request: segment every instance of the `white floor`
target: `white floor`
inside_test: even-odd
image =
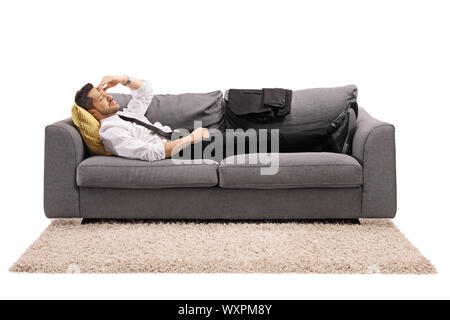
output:
[[[449,97],[450,49],[447,32],[450,28],[448,1],[378,1],[371,4],[355,0],[302,2],[298,1],[258,2],[258,15],[249,15],[255,5],[238,1],[217,2],[207,1],[152,1],[91,1],[88,6],[80,6],[78,1],[43,1],[2,2],[0,12],[0,29],[9,31],[1,33],[0,70],[1,105],[0,208],[0,298],[61,298],[235,299],[422,298],[450,298],[450,230],[448,148],[450,109]],[[293,89],[351,84],[359,85],[359,104],[378,118],[394,123],[397,129],[398,213],[395,223],[437,268],[439,272],[437,276],[329,275],[78,275],[33,275],[8,273],[8,268],[49,223],[43,212],[43,175],[44,125],[69,117],[75,91],[87,81],[98,82],[103,75],[123,73],[152,80],[156,93],[204,92],[233,87],[285,87]],[[275,39],[280,45],[261,47],[269,39]],[[74,23],[82,16],[84,23]]]

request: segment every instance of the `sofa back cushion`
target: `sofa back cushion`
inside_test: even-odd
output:
[[[192,131],[194,128],[194,121],[202,121],[201,126],[209,128],[215,128],[223,131],[225,128],[223,95],[221,91],[213,91],[215,92],[202,93],[165,94],[154,95],[149,107],[145,115],[152,123],[157,121],[174,129],[182,128]],[[128,103],[131,100],[132,96],[128,94],[121,94],[113,93],[112,96],[121,107],[122,110]]]

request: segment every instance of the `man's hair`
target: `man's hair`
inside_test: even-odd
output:
[[[88,110],[94,107],[92,98],[88,96],[88,94],[93,87],[94,86],[90,83],[85,84],[80,90],[78,90],[75,96],[75,103],[86,110]]]

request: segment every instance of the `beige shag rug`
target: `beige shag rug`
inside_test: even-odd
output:
[[[360,224],[311,222],[187,222],[109,221],[82,224],[80,219],[72,220],[54,220],[38,239],[9,270],[15,272],[48,273],[347,273],[431,274],[437,271],[389,220],[360,220]]]

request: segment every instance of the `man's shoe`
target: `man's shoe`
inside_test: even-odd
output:
[[[348,114],[348,131],[346,139],[343,146],[342,153],[350,155],[352,152],[352,144],[355,132],[356,132],[356,115],[354,110],[353,109],[349,109]]]
[[[328,148],[330,151],[338,153],[351,154],[351,147],[354,134],[356,130],[356,115],[354,109],[349,109],[347,112],[345,117],[342,121],[340,125],[336,130],[331,136],[328,146]]]

